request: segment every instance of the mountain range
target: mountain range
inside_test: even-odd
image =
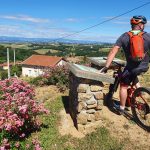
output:
[[[65,39],[60,39],[62,38],[58,39],[44,38],[32,38],[16,37],[0,36],[0,43],[61,43],[76,44],[104,44],[103,42],[93,41],[75,40]]]

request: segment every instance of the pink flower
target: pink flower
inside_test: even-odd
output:
[[[36,146],[35,144],[35,150],[42,150],[42,149],[38,143]]]
[[[15,145],[16,148],[19,148],[20,147],[20,143],[18,142],[16,142]]]
[[[20,138],[24,138],[25,136],[25,134],[23,132],[20,136]]]
[[[2,146],[1,145],[0,150],[6,150],[5,147],[6,146]]]
[[[26,105],[21,105],[23,106],[19,106],[19,112],[23,114],[25,114],[27,111],[28,106]]]
[[[9,123],[8,123],[4,125],[6,131],[10,131],[12,129],[12,125]]]

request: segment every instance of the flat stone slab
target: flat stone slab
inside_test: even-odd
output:
[[[105,65],[107,57],[88,57],[87,59],[93,64],[100,66],[104,67],[103,66]],[[125,65],[126,63],[126,61],[116,58],[114,58],[114,61],[120,64]],[[117,66],[114,64],[110,65],[113,66]]]
[[[90,79],[98,81],[105,82],[113,84],[114,82],[114,78],[111,77],[103,73],[100,73],[100,71],[94,68],[81,65],[72,63],[68,63],[69,70],[77,77],[83,78]]]

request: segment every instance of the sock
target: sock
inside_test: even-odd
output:
[[[125,106],[120,106],[120,109],[123,110],[125,109]]]

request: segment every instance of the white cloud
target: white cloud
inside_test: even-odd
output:
[[[35,18],[30,16],[22,15],[13,16],[9,15],[4,15],[2,16],[1,14],[0,18],[4,19],[15,20],[22,21],[26,21],[36,23],[46,23],[50,21],[49,19]]]
[[[79,22],[79,19],[75,18],[68,18],[64,21],[71,22]]]
[[[30,38],[55,38],[53,39],[61,38],[67,35],[74,33],[74,32],[69,29],[65,28],[52,28],[38,27],[30,29],[30,28],[27,29],[20,26],[4,25],[0,25],[0,35],[3,36],[25,37]],[[71,36],[66,39],[70,39],[87,40],[94,41],[109,42],[113,42],[115,41],[117,37],[109,35],[92,35],[92,33],[86,32],[85,33],[79,34],[72,36]]]

